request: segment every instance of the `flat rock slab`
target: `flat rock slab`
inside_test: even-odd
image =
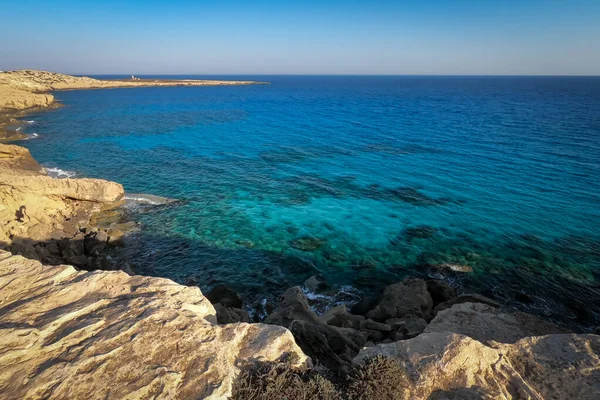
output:
[[[464,335],[485,343],[492,341],[504,343],[514,343],[525,337],[569,332],[564,329],[530,314],[520,312],[510,313],[483,303],[460,303],[439,312],[426,328],[424,332],[452,332]]]
[[[561,334],[525,338],[513,344],[496,344],[493,348],[466,336],[449,332],[423,333],[412,339],[365,348],[354,358],[353,363],[360,363],[369,358],[381,355],[400,360],[405,367],[410,378],[406,383],[406,392],[399,394],[398,399],[548,399],[568,399],[591,400],[600,398],[600,336],[592,335]]]
[[[134,276],[118,271],[80,272],[69,266],[43,266],[38,262],[0,251],[0,397],[15,399],[74,399],[203,398],[220,399],[230,395],[232,383],[241,364],[258,360],[273,361],[290,354],[297,354],[300,363],[306,362],[306,357],[295,343],[291,333],[282,327],[259,324],[236,323],[223,326],[216,325],[215,310],[197,287],[185,287],[167,279]]]

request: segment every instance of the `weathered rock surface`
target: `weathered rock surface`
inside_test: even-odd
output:
[[[116,207],[120,204],[124,195],[123,187],[119,184],[97,179],[55,179],[46,175],[44,171],[31,156],[27,149],[17,146],[0,144],[0,246],[13,252],[51,264],[67,263],[90,268],[104,263],[99,254],[109,242],[111,230],[82,233],[89,225],[93,214]]]
[[[338,372],[346,368],[366,340],[365,334],[351,328],[340,328],[327,324],[311,310],[307,299],[299,286],[288,289],[281,297],[281,301],[275,311],[265,319],[265,323],[283,326],[290,329],[303,351],[307,354],[333,371]]]
[[[512,344],[499,344],[489,347],[467,336],[448,332],[423,333],[413,339],[364,348],[352,362],[357,363],[378,355],[382,355],[400,360],[404,364],[411,379],[406,382],[407,390],[399,399],[516,399],[600,399],[600,337],[596,335],[585,335],[565,334],[529,337]]]
[[[530,314],[520,312],[508,313],[500,309],[481,303],[462,303],[454,305],[450,308],[440,311],[425,329],[425,332],[452,332],[465,335],[484,343],[495,341],[505,343],[513,343],[525,337],[567,332],[564,329]]]
[[[410,315],[418,316],[427,320],[432,318],[433,314],[433,300],[427,288],[427,284],[424,280],[415,278],[407,278],[399,283],[387,286],[384,291],[375,308],[367,313],[366,317],[379,321],[384,321],[391,318],[399,318]]]
[[[122,272],[79,272],[69,266],[43,266],[38,262],[0,251],[0,393],[2,398],[104,399],[141,398],[209,398],[220,399],[229,394],[240,363],[257,360],[276,360],[289,353],[297,354],[302,363],[306,357],[295,343],[290,332],[281,327],[258,324],[244,324],[216,325],[215,310],[197,287],[186,287],[165,279],[126,275]]]
[[[467,294],[462,294],[455,297],[449,300],[439,304],[434,308],[434,316],[441,311],[451,307],[456,304],[467,303],[480,303],[488,305],[492,307],[498,308],[501,304],[498,302],[481,295],[473,293]]]

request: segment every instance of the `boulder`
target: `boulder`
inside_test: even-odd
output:
[[[438,305],[434,309],[434,315],[445,309],[449,308],[456,304],[467,303],[480,303],[488,305],[496,308],[500,307],[500,303],[494,300],[488,298],[478,294],[473,293],[469,294],[462,294],[455,297]]]
[[[442,280],[430,279],[425,282],[427,282],[427,288],[432,298],[434,307],[442,303],[450,300],[457,296],[456,290],[446,282]]]
[[[293,320],[289,328],[293,335],[297,343],[303,351],[315,361],[323,365],[335,373],[339,373],[347,369],[351,362],[351,359],[344,355],[340,356],[330,347],[327,337],[317,330],[315,330],[312,324],[308,322],[300,320]]]
[[[295,320],[305,321],[315,325],[323,323],[316,314],[312,311],[304,294],[299,286],[296,286],[289,289],[282,295],[278,306],[273,313],[268,316],[265,320],[265,323],[289,327],[291,323]]]
[[[85,236],[84,243],[85,253],[88,255],[98,255],[106,247],[108,240],[108,236],[106,232],[102,231],[97,231],[99,232],[94,232],[89,234]]]
[[[375,308],[368,312],[366,317],[378,321],[384,321],[390,318],[399,318],[410,315],[418,316],[428,320],[432,318],[433,314],[433,301],[427,289],[427,284],[423,279],[413,278],[405,278],[403,281],[386,287],[380,299]]]
[[[287,329],[271,325],[242,323],[217,325],[214,308],[197,287],[186,287],[167,279],[127,275],[120,271],[80,272],[70,266],[44,266],[38,262],[0,251],[0,286],[2,290],[0,305],[0,391],[2,398],[19,399],[48,397],[65,399],[182,398],[220,399],[229,397],[240,364],[258,361],[277,362],[291,354],[297,356],[300,366],[308,360]]]
[[[307,300],[300,287],[296,286],[287,290],[281,297],[280,303],[273,313],[265,319],[266,323],[284,326],[290,329],[300,346],[306,353],[315,357],[317,361],[326,365],[335,365],[334,369],[338,370],[343,367],[337,357],[331,357],[332,352],[342,358],[354,357],[358,352],[362,343],[363,334],[355,331],[351,328],[340,328],[327,324],[311,310]],[[325,346],[330,348],[324,351]],[[291,328],[295,324],[296,328]],[[306,332],[307,328],[310,332]]]
[[[377,302],[376,298],[365,296],[360,299],[360,301],[353,306],[350,311],[352,314],[364,316],[365,315],[376,306]]]
[[[327,324],[343,328],[349,328],[360,329],[360,323],[365,319],[363,316],[350,314],[347,309],[346,305],[342,304],[334,307],[330,309],[321,316],[321,320]]]
[[[216,285],[207,293],[206,297],[213,305],[219,303],[220,303],[226,307],[236,308],[241,309],[243,306],[243,301],[240,295],[232,289],[226,285]]]
[[[537,399],[600,399],[600,337],[595,335],[560,334],[525,338],[513,344],[496,344],[493,349],[467,336],[449,332],[423,333],[413,339],[363,348],[353,362],[357,364],[376,356],[386,356],[400,361],[411,379],[406,381],[406,392],[397,399],[512,399],[516,398]]]
[[[368,319],[366,320],[361,321],[360,325],[360,329],[367,330],[374,330],[382,332],[391,332],[392,328],[388,325],[386,324],[373,321],[373,320]]]
[[[488,343],[492,341],[504,343],[513,343],[528,336],[537,336],[556,333],[563,333],[567,331],[549,322],[543,320],[533,315],[520,312],[511,313],[505,312],[500,309],[481,303],[461,303],[454,305],[450,308],[440,311],[425,329],[425,332],[455,332],[470,337],[484,343]]]
[[[250,318],[248,312],[242,309],[237,308],[227,307],[220,303],[214,305],[216,313],[217,322],[220,324],[227,324],[243,322],[250,322]]]
[[[322,276],[317,275],[313,275],[306,280],[304,282],[304,287],[310,291],[316,293],[326,290],[329,286]]]

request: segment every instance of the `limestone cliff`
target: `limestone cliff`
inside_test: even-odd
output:
[[[117,205],[124,195],[123,187],[119,184],[97,179],[56,179],[49,177],[30,155],[27,149],[17,146],[0,144],[0,241],[3,246],[9,246],[16,241],[25,239],[34,242],[46,241],[52,238],[57,239],[75,235],[81,227],[85,227],[91,214],[103,208]]]
[[[600,398],[600,335],[559,334],[524,338],[513,344],[503,344],[497,343],[487,346],[467,336],[449,332],[423,333],[413,339],[375,346],[362,350],[353,362],[358,363],[375,356],[382,355],[401,361],[411,379],[407,384],[405,392],[398,395],[398,399],[568,399],[590,400]]]
[[[306,358],[286,328],[269,325],[241,323],[217,326],[214,308],[197,287],[186,287],[165,279],[127,275],[119,271],[80,272],[70,266],[43,266],[38,262],[0,251],[0,397],[18,399],[126,399],[153,398],[157,399],[192,398],[222,399],[229,394],[239,366],[248,361],[275,361],[289,354],[296,354],[301,364]]]

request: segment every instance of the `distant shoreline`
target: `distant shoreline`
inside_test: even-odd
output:
[[[97,89],[111,89],[153,87],[215,86],[229,86],[263,84],[268,84],[268,82],[230,80],[156,79],[145,78],[125,79],[97,79],[84,76],[75,76],[36,70],[20,70],[16,71],[0,71],[0,142],[6,142],[25,139],[28,137],[19,129],[19,119],[30,113],[61,106],[49,92],[61,91]],[[10,129],[14,125],[16,129]]]

